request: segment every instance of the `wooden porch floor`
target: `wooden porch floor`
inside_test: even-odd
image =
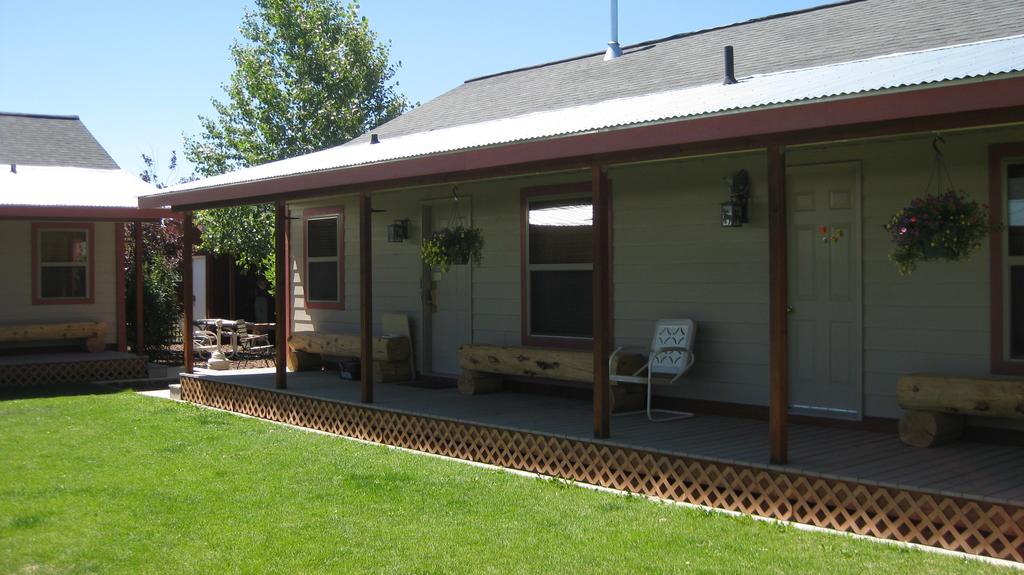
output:
[[[904,445],[893,434],[802,424],[790,424],[790,464],[782,467],[768,464],[768,422],[750,419],[698,414],[690,419],[654,424],[640,414],[613,416],[611,439],[595,441],[592,436],[592,414],[589,402],[573,399],[508,392],[466,397],[453,388],[438,389],[381,383],[374,388],[375,408],[620,446],[842,480],[1020,506],[1024,504],[1024,448],[963,441],[932,449],[917,449]],[[359,405],[359,383],[339,380],[334,373],[301,372],[288,374],[288,393]],[[201,378],[256,388],[274,389],[274,373],[270,370],[241,370],[228,373],[203,371]]]

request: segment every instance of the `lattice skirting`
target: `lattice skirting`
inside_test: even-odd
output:
[[[147,377],[146,359],[141,358],[120,358],[41,363],[31,363],[11,365],[0,365],[0,387],[47,385],[137,379]]]
[[[874,486],[749,466],[733,465],[669,454],[645,451],[581,440],[562,438],[398,412],[183,376],[181,392],[183,400],[252,416],[374,442],[602,486],[667,499],[875,537],[921,544],[1024,563],[1024,508],[934,494]]]

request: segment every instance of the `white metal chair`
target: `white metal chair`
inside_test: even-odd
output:
[[[652,410],[652,387],[661,384],[667,385],[674,384],[694,365],[693,343],[696,333],[695,321],[688,319],[661,319],[656,324],[646,364],[631,375],[616,375],[612,370],[617,355],[623,351],[622,347],[617,348],[609,359],[609,375],[610,381],[621,383],[647,384],[646,415],[651,421],[658,422],[669,421],[691,417],[693,413],[667,410]],[[670,413],[670,417],[655,418],[653,412]]]
[[[207,357],[219,348],[218,334],[201,328],[193,328],[192,338],[193,344],[193,352],[201,357]]]

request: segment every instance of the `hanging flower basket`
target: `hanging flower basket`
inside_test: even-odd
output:
[[[895,247],[890,255],[902,274],[910,274],[915,270],[919,262],[943,259],[951,261],[967,260],[972,253],[981,247],[981,242],[993,229],[989,221],[988,206],[966,198],[963,193],[951,190],[941,195],[927,195],[913,199],[909,206],[898,211],[885,226]]]
[[[447,272],[452,265],[480,264],[482,260],[483,236],[480,228],[458,225],[436,231],[423,241],[421,248],[421,258],[426,265]]]

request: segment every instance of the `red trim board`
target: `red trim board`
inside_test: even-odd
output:
[[[302,279],[306,288],[304,292],[304,301],[307,309],[322,309],[345,310],[345,263],[344,238],[346,225],[344,209],[341,205],[335,207],[314,208],[304,210],[302,217],[303,250],[302,261]],[[308,252],[308,221],[319,216],[329,216],[335,214],[338,218],[338,302],[309,301],[308,297],[309,293]]]
[[[95,225],[91,222],[80,223],[76,222],[32,222],[31,227],[31,273],[32,305],[66,305],[93,304],[95,300]],[[39,237],[39,232],[45,229],[83,229],[87,231],[87,284],[87,298],[40,298],[39,293],[39,255],[38,251]]]
[[[941,123],[935,118],[944,118],[946,123],[985,122],[993,120],[960,116],[981,111],[1010,110],[1010,117],[1020,121],[1019,109],[1024,106],[1024,77],[1017,77],[880,94],[710,116],[624,129],[604,131],[427,156],[201,189],[157,194],[140,198],[140,206],[150,208],[168,206],[195,206],[252,202],[262,196],[276,196],[335,187],[374,184],[380,187],[403,179],[497,169],[538,162],[576,158],[598,158],[604,155],[656,148],[735,141],[759,147],[772,143],[745,140],[773,135],[782,144],[805,143],[848,137],[847,130],[854,129],[869,135],[889,133],[894,129],[885,123],[916,119],[926,120],[916,130],[936,129]],[[799,141],[798,136],[806,131],[805,142]],[[896,126],[896,130],[908,131],[909,127]]]
[[[1004,290],[1005,273],[1003,235],[1001,231],[992,232],[989,243],[990,247],[990,354],[991,371],[993,374],[1024,375],[1024,361],[1010,361],[1004,354],[1004,334],[1009,311],[1004,306],[1005,295]],[[1007,225],[1003,195],[1003,160],[1011,158],[1024,158],[1024,142],[991,145],[989,149],[989,197],[990,221],[995,227]]]

